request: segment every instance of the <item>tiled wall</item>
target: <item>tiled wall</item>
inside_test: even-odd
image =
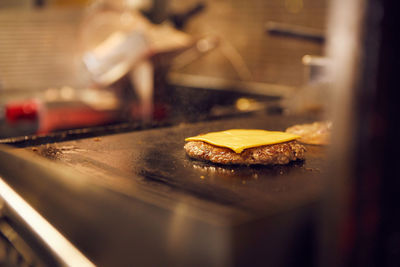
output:
[[[194,63],[181,70],[186,73],[207,75],[235,79],[240,79],[236,72],[221,50],[228,46],[228,51],[233,47],[239,52],[251,74],[249,78],[255,81],[293,85],[301,85],[304,81],[304,68],[301,62],[302,56],[306,54],[321,55],[323,51],[323,46],[312,42],[280,37],[270,36],[265,33],[265,22],[272,21],[303,26],[319,30],[324,30],[328,4],[328,0],[206,0],[206,10],[188,23],[186,30],[198,36],[209,35],[219,36],[222,40],[220,48]],[[169,7],[174,10],[184,10],[200,0],[172,0]]]
[[[179,70],[179,72],[237,80],[246,80],[298,86],[305,82],[304,67],[300,59],[306,54],[320,55],[324,52],[322,45],[306,41],[268,35],[265,31],[265,24],[269,21],[282,22],[295,25],[299,25],[321,30],[325,29],[325,23],[328,0],[169,0],[169,11],[182,11],[201,1],[207,5],[204,12],[190,20],[185,30],[195,36],[217,36],[220,40],[220,47]],[[79,58],[75,57],[78,48],[77,33],[77,26],[82,15],[80,11],[63,10],[47,12],[27,12],[16,10],[12,12],[0,10],[0,87],[23,89],[47,87],[49,85],[56,87],[65,85],[78,86],[86,77],[82,74],[84,70]],[[229,61],[236,61],[236,69]]]
[[[24,90],[37,89],[45,89],[49,87],[56,87],[68,85],[73,86],[78,86],[85,77],[81,74],[84,69],[80,59],[77,53],[79,48],[78,35],[78,25],[82,16],[82,11],[78,10],[46,10],[0,9],[0,89]]]

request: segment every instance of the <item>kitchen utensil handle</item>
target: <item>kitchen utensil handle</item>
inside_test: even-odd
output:
[[[288,24],[276,22],[267,22],[265,25],[266,33],[273,35],[282,36],[310,41],[321,44],[325,42],[325,37],[321,31],[311,28]]]

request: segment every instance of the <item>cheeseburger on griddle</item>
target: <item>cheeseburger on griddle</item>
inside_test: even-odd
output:
[[[259,130],[238,129],[226,130],[228,131],[214,132],[187,138],[184,141],[188,141],[184,147],[188,156],[195,159],[209,161],[220,164],[234,164],[247,165],[260,164],[265,165],[286,164],[292,161],[304,159],[305,151],[305,147],[296,141],[299,136],[292,134],[283,132]]]

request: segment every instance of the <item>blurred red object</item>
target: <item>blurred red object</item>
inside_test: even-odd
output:
[[[37,100],[24,100],[26,101],[13,102],[6,104],[5,109],[6,119],[10,124],[15,123],[22,120],[33,121],[37,120],[39,116],[40,104]]]

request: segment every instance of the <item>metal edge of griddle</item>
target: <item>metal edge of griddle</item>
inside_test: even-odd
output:
[[[15,147],[25,147],[58,142],[65,141],[74,140],[82,138],[87,138],[113,134],[126,132],[133,131],[137,131],[152,128],[157,128],[169,126],[172,124],[169,122],[156,122],[144,124],[139,122],[127,122],[125,123],[120,123],[102,126],[83,128],[74,129],[57,131],[45,134],[35,134],[31,135],[10,137],[6,138],[0,139],[0,144],[7,145],[11,145]]]
[[[8,240],[31,264],[36,263],[52,266],[94,266],[94,264],[88,259],[56,229],[31,206],[18,195],[0,176],[0,193],[1,209],[0,211],[3,223],[7,225],[6,229],[6,233],[2,233]],[[28,258],[34,254],[36,259]],[[4,230],[4,224],[1,230]]]

